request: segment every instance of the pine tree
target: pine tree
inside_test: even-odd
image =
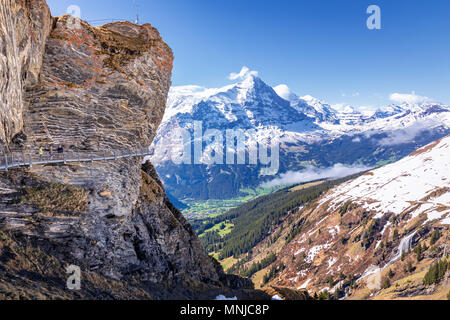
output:
[[[388,277],[385,277],[385,278],[382,285],[382,289],[386,289],[390,287],[391,285],[391,283]]]
[[[334,293],[334,297],[337,301],[340,297],[342,292],[340,288],[337,288]]]
[[[423,255],[424,249],[420,243],[419,244],[414,250],[416,254],[417,261],[419,262],[423,259]]]
[[[411,261],[408,261],[407,267],[406,271],[409,273],[410,273],[415,270],[414,269],[414,268]]]
[[[393,278],[395,274],[392,270],[393,269],[389,269],[388,273],[388,277],[392,279]]]
[[[334,280],[332,276],[330,276],[328,282],[330,289],[333,288],[334,284]]]
[[[351,201],[347,201],[340,209],[339,212],[341,217],[347,212],[351,204],[352,204]]]
[[[318,298],[318,300],[330,300],[331,298],[331,297],[330,293],[326,290],[321,292],[320,291]]]
[[[396,240],[398,238],[399,234],[398,229],[395,229],[393,235],[393,239]]]
[[[440,234],[439,229],[435,229],[435,230],[432,234],[431,238],[430,245],[434,245],[439,239],[440,238]]]
[[[448,268],[450,263],[445,260],[441,260],[436,263],[430,266],[429,270],[427,272],[424,277],[423,281],[424,285],[428,285],[437,284],[442,280]]]

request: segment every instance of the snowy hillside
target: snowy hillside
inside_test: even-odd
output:
[[[329,195],[322,199],[320,203],[324,203],[331,200],[330,205],[332,211],[336,206],[348,201],[356,202],[366,209],[377,212],[376,218],[381,218],[383,214],[392,213],[399,215],[407,211],[411,212],[411,220],[423,213],[427,214],[428,220],[441,219],[450,213],[450,135],[418,150],[402,160],[370,172],[352,181],[339,186]]]
[[[349,298],[353,299],[418,297],[426,299],[445,298],[450,288],[450,272],[433,286],[422,282],[426,273],[439,259],[446,258],[450,245],[450,135],[415,151],[400,161],[371,171],[333,188],[313,203],[288,213],[286,218],[252,249],[252,260],[246,260],[246,267],[267,257],[269,251],[276,253],[277,260],[260,273],[267,274],[275,266],[284,266],[267,285],[309,290],[310,293],[328,291],[340,299]]]

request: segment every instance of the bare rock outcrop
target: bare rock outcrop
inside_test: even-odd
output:
[[[64,264],[74,264],[80,266],[83,272],[101,279],[108,278],[122,283],[139,284],[137,297],[168,298],[212,298],[216,295],[226,293],[246,297],[267,297],[261,293],[256,293],[247,281],[229,281],[216,261],[209,257],[190,226],[179,211],[170,203],[151,163],[136,158],[118,161],[40,166],[12,171],[0,175],[0,231],[11,232],[22,241],[30,241],[46,254]],[[40,26],[40,34],[34,38],[34,30],[25,39],[35,56],[28,68],[30,75],[25,77],[23,89],[7,79],[6,89],[14,88],[18,93],[4,96],[6,112],[2,112],[3,119],[0,126],[7,147],[15,150],[34,153],[41,146],[48,152],[63,144],[65,152],[86,153],[147,147],[153,140],[164,113],[167,95],[171,82],[173,54],[156,29],[148,24],[140,26],[127,22],[119,22],[95,28],[82,21],[66,16],[51,18],[43,0],[25,1],[9,0],[0,6],[7,13],[19,6],[36,8],[27,16],[38,19],[29,28]],[[0,43],[7,41],[7,35],[14,34],[21,25],[0,20],[0,30],[5,30],[1,37]],[[92,291],[100,284],[92,281],[85,285],[94,287],[83,298],[93,298]],[[45,42],[45,49],[39,51],[35,42],[37,38]],[[116,294],[119,286],[111,289],[111,297],[123,297]],[[19,95],[24,102],[19,108],[15,104]],[[44,37],[47,25],[52,26],[48,36]],[[10,63],[10,56],[5,56],[4,63]],[[20,139],[12,139],[13,133],[20,135]],[[2,66],[3,73],[11,68]]]
[[[6,147],[21,130],[23,125],[23,111],[26,106],[24,95],[26,87],[33,85],[37,82],[41,66],[44,48],[52,23],[50,11],[44,1],[31,1],[1,0],[0,5],[0,124],[0,140]]]

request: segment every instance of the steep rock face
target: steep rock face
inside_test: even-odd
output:
[[[25,107],[24,88],[36,83],[41,66],[44,47],[51,27],[51,17],[49,9],[44,1],[34,1],[2,0],[0,4],[0,124],[0,140],[4,144],[8,145],[13,137],[20,132],[23,124],[22,113]]]
[[[40,146],[55,150],[59,144],[64,145],[66,153],[79,152],[86,154],[96,151],[116,151],[147,146],[151,143],[164,113],[166,96],[169,89],[173,57],[171,50],[162,40],[157,30],[148,25],[136,26],[126,22],[106,25],[99,28],[94,28],[79,20],[74,22],[69,16],[55,18],[54,26],[46,46],[39,83],[27,93],[31,105],[24,116],[25,120],[24,132],[27,137],[26,150],[33,152]],[[33,168],[33,172],[53,181],[87,187],[112,194],[106,198],[98,194],[90,199],[90,211],[103,216],[111,215],[118,216],[129,215],[136,202],[140,183],[140,164],[142,159],[129,160],[80,166],[49,168]]]
[[[102,147],[115,149],[127,147],[148,146],[153,139],[164,113],[167,94],[170,84],[173,56],[171,50],[162,40],[157,30],[149,25],[137,26],[127,22],[108,24],[96,29],[81,21],[73,22],[71,17],[65,16],[54,19],[54,27],[47,42],[39,84],[31,89],[28,95],[31,104],[26,116],[25,132],[28,136],[29,146],[65,144],[67,150],[97,150]]]
[[[133,245],[140,265],[144,265],[147,270],[146,276],[157,281],[162,281],[165,277],[184,276],[183,273],[189,272],[189,276],[205,281],[219,281],[219,275],[210,259],[205,252],[192,228],[181,214],[170,202],[166,196],[162,185],[152,165],[148,162],[143,166],[142,177],[143,183],[138,201],[132,216],[132,222],[134,226],[133,235]],[[165,260],[160,257],[167,257]]]
[[[265,299],[268,295],[254,290],[251,281],[234,276],[225,275],[219,263],[208,256],[191,227],[177,209],[170,203],[152,165],[147,161],[140,172],[142,180],[136,205],[128,216],[118,218],[97,216],[89,211],[88,200],[95,191],[73,186],[39,180],[28,172],[16,171],[1,175],[0,218],[0,238],[6,239],[0,249],[0,297],[12,298],[115,299],[187,299],[211,299],[221,294],[248,299]],[[66,276],[64,268],[70,263],[81,267],[83,279],[81,292],[72,292],[65,287]],[[19,280],[17,273],[23,274]]]
[[[72,263],[81,267],[82,272],[127,282],[138,281],[140,287],[138,297],[146,296],[140,290],[144,290],[153,298],[188,298],[205,297],[231,291],[230,287],[241,290],[252,289],[247,282],[234,281],[231,285],[220,267],[202,248],[196,235],[177,209],[171,205],[151,164],[142,165],[142,157],[124,160],[64,165],[35,166],[31,168],[12,171],[0,176],[0,227],[16,236],[30,240],[47,254],[64,264]],[[27,88],[26,99],[29,104],[23,114],[22,142],[14,145],[15,150],[33,153],[41,146],[46,150],[45,155],[63,144],[66,153],[79,153],[108,152],[149,146],[163,117],[167,95],[170,85],[173,56],[171,49],[162,40],[157,30],[147,24],[139,26],[126,22],[113,23],[97,28],[68,16],[53,18],[52,29],[45,46],[39,80]]]
[[[149,145],[163,116],[166,96],[169,89],[173,57],[170,49],[162,40],[157,30],[148,25],[136,26],[126,22],[106,25],[99,28],[94,28],[83,22],[68,16],[54,18],[53,28],[46,44],[39,81],[26,92],[29,105],[24,115],[25,152],[34,152],[40,145],[49,150],[63,144],[66,153],[77,152],[86,154],[100,150],[121,150]],[[59,221],[50,221],[42,227],[52,231],[45,235],[51,238],[66,255],[81,261],[89,268],[99,268],[108,274],[119,278],[138,262],[132,235],[136,232],[133,223],[133,210],[138,200],[142,183],[141,174],[141,158],[104,163],[94,163],[85,165],[33,167],[29,173],[38,180],[73,185],[88,190],[85,213],[70,223]],[[68,237],[69,232],[77,237]]]

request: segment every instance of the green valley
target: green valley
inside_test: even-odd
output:
[[[230,210],[238,207],[241,205],[259,197],[270,194],[280,189],[282,187],[262,188],[259,187],[255,189],[240,189],[240,195],[230,199],[213,199],[205,200],[185,199],[180,201],[187,207],[181,211],[189,221],[202,221],[219,216]]]
[[[195,220],[191,222],[194,228],[199,235],[201,242],[209,253],[220,260],[226,269],[235,269],[237,260],[241,255],[250,252],[254,246],[269,235],[281,223],[285,220],[290,212],[300,207],[306,206],[334,186],[350,179],[354,178],[360,174],[335,180],[320,180],[282,188],[272,193],[261,196],[247,202],[238,207],[231,209],[224,213],[215,215],[203,220]],[[265,266],[256,266],[251,270],[244,270],[244,273],[254,273]],[[293,229],[291,238],[301,230]],[[277,233],[272,236],[277,238]]]

